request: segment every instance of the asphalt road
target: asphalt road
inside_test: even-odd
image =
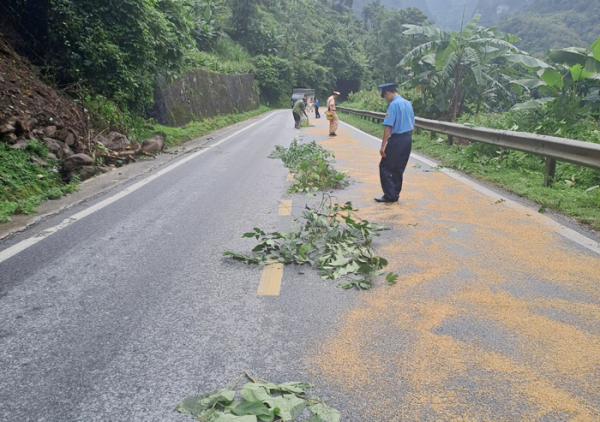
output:
[[[248,251],[252,244],[240,235],[254,227],[286,229],[291,217],[278,217],[279,201],[285,197],[287,171],[279,161],[267,158],[276,144],[288,145],[295,136],[291,113],[276,112],[268,119],[190,161],[113,204],[47,238],[0,265],[0,421],[147,421],[190,420],[172,411],[175,405],[186,396],[229,386],[244,370],[266,379],[284,382],[302,375],[301,359],[307,342],[319,335],[330,319],[351,302],[353,295],[342,295],[335,285],[323,283],[315,274],[301,275],[305,283],[301,288],[285,289],[280,298],[258,298],[256,292],[262,269],[233,262],[222,257],[224,250]],[[65,213],[11,240],[12,244],[66,218]],[[100,198],[68,212],[73,214],[104,199]]]
[[[482,315],[467,315],[467,305],[452,311],[457,291],[470,292],[483,264],[464,263],[464,267],[439,270],[439,284],[421,286],[432,270],[421,273],[418,283],[411,278],[430,262],[441,260],[431,245],[444,245],[461,256],[481,255],[484,263],[496,249],[483,237],[490,250],[470,253],[466,245],[480,234],[445,215],[401,212],[402,220],[394,220],[389,210],[368,202],[378,191],[370,175],[377,167],[359,160],[379,150],[373,139],[345,128],[334,146],[340,165],[352,171],[353,183],[346,191],[334,193],[366,207],[368,216],[393,228],[375,243],[388,255],[403,260],[404,267],[391,263],[402,276],[398,288],[381,285],[369,293],[340,290],[334,282],[324,282],[309,268],[286,267],[279,297],[256,296],[263,268],[241,264],[221,257],[224,250],[246,252],[254,245],[240,236],[254,227],[286,231],[293,217],[277,215],[281,199],[292,199],[296,215],[309,200],[301,195],[287,195],[287,171],[279,161],[267,158],[276,144],[287,146],[296,136],[305,141],[327,139],[323,120],[311,128],[295,131],[291,114],[287,109],[254,119],[255,125],[219,144],[225,135],[212,141],[217,145],[114,202],[56,232],[0,264],[0,421],[179,421],[191,419],[172,410],[184,397],[229,386],[244,370],[272,382],[299,381],[316,382],[315,394],[343,412],[343,421],[424,420],[533,420],[528,416],[540,414],[536,420],[591,420],[599,413],[600,395],[581,386],[582,412],[560,395],[555,396],[567,404],[555,410],[548,398],[532,405],[534,393],[519,390],[506,379],[494,387],[501,364],[491,359],[484,363],[465,352],[473,367],[456,365],[462,352],[442,343],[449,338],[511,355],[519,365],[532,356],[524,352],[532,343],[544,343],[538,337],[524,338],[521,325],[502,313],[482,322]],[[600,381],[600,357],[593,354],[600,337],[597,327],[600,304],[597,286],[586,287],[586,297],[545,284],[538,273],[517,276],[513,285],[494,284],[522,300],[544,291],[547,297],[584,303],[592,317],[574,323],[587,333],[584,340],[574,335],[569,341],[588,342],[572,350],[587,359],[585,383]],[[433,362],[446,352],[454,360],[444,366],[461,375],[443,385],[449,395],[443,399],[464,405],[463,411],[441,405],[438,390],[427,384],[425,389],[410,376],[443,373],[444,362],[432,368],[405,363],[416,356]],[[134,182],[52,218],[0,244],[0,252],[57,224],[138,183]],[[411,160],[414,189],[406,195],[423,211],[438,193],[434,187],[427,193],[419,178],[438,181],[448,177]],[[412,244],[421,251],[416,262],[392,248],[426,224],[442,222],[453,226]],[[545,367],[533,365],[541,384],[546,377],[575,394],[574,379]],[[600,262],[595,254],[566,239],[563,244],[587,265]],[[480,308],[520,311],[507,302],[477,296]],[[418,304],[441,306],[434,318]],[[388,305],[405,311],[392,322]],[[535,384],[520,369],[518,382]],[[377,417],[371,411],[378,407],[391,409]],[[539,395],[546,397],[555,390],[540,388]],[[374,385],[392,386],[380,394]],[[444,188],[458,196],[458,186]],[[561,356],[548,351],[552,363]],[[590,283],[589,269],[580,276]],[[448,243],[445,236],[459,236]],[[396,327],[401,318],[408,325]],[[426,342],[418,335],[427,332]],[[545,331],[553,328],[540,323]]]

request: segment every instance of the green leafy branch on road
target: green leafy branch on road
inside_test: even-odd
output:
[[[332,165],[333,153],[318,145],[314,141],[307,144],[300,144],[295,139],[288,148],[277,145],[274,151],[270,154],[269,158],[280,158],[286,167],[290,169],[294,176],[294,183],[289,189],[289,193],[302,192],[308,193],[331,188],[340,188],[346,186],[348,182],[345,172],[337,171]]]
[[[175,411],[186,414],[190,414],[200,421],[205,422],[223,422],[294,421],[303,414],[310,412],[311,417],[303,420],[307,422],[339,422],[341,417],[340,412],[328,406],[317,397],[307,397],[307,391],[315,385],[301,382],[287,382],[279,385],[269,382],[255,380],[247,374],[243,374],[252,382],[245,383],[239,391],[236,389],[238,382],[230,389],[215,391],[203,395],[188,397],[176,407]]]
[[[355,288],[361,290],[369,289],[375,277],[382,274],[388,262],[377,254],[371,246],[373,236],[379,236],[379,231],[385,230],[385,228],[358,217],[357,211],[350,202],[341,205],[332,201],[331,197],[325,195],[317,209],[308,207],[304,210],[301,219],[294,219],[291,230],[287,233],[276,232],[267,234],[259,228],[255,228],[250,232],[245,233],[243,237],[256,239],[259,243],[253,248],[251,256],[227,251],[223,255],[250,264],[277,262],[288,264],[308,264],[319,269],[322,279],[337,279],[347,277],[339,286],[345,289]],[[394,284],[399,276],[390,272],[385,279],[389,285]]]

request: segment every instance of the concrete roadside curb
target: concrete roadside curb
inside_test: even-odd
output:
[[[78,191],[67,195],[57,200],[48,200],[37,207],[38,213],[30,215],[24,215],[20,214],[11,216],[12,222],[0,225],[0,241],[5,240],[60,213],[99,197],[129,182],[142,178],[182,156],[204,148],[223,137],[241,127],[258,120],[273,111],[268,111],[251,118],[220,129],[176,147],[169,148],[159,155],[120,167],[82,182],[78,187]]]

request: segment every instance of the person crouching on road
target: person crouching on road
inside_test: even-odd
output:
[[[412,104],[397,93],[397,84],[389,83],[378,86],[381,91],[381,96],[389,103],[383,124],[385,128],[380,151],[381,159],[379,166],[381,184],[384,195],[380,198],[374,198],[378,202],[397,202],[402,188],[404,172],[409,159],[412,147],[412,134],[415,120]]]
[[[336,111],[336,105],[335,101],[340,94],[338,91],[333,91],[332,95],[328,98],[327,102],[328,110],[331,114],[331,117],[329,131],[329,136],[337,136],[336,133],[338,126],[339,120]]]
[[[295,127],[296,129],[300,129],[300,125],[301,117],[300,113],[302,113],[308,118],[306,111],[307,96],[305,94],[303,98],[303,99],[297,101],[294,105],[293,110],[292,108],[293,115],[295,122]]]

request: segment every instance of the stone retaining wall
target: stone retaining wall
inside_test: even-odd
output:
[[[237,75],[219,74],[200,69],[184,74],[171,83],[167,83],[164,78],[159,80],[155,93],[155,106],[150,115],[162,124],[172,126],[181,126],[193,120],[197,120],[218,115],[249,111],[258,108],[259,104],[258,93],[253,89],[254,78],[252,74]]]

